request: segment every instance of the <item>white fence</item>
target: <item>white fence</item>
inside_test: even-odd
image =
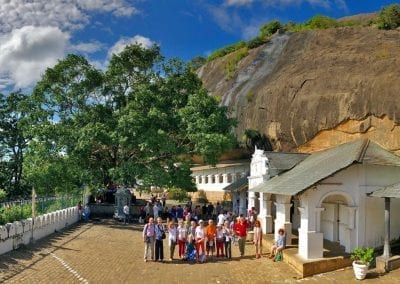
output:
[[[0,226],[0,255],[18,248],[22,244],[26,245],[34,241],[38,240],[66,227],[79,221],[80,218],[77,206],[68,208],[49,213],[36,217],[33,224],[32,218],[28,218],[27,220],[17,221]]]

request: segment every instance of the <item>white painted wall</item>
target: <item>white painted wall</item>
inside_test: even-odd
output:
[[[350,252],[356,247],[367,246],[371,246],[375,247],[383,245],[384,231],[384,199],[367,197],[367,193],[400,181],[400,167],[395,167],[368,165],[353,165],[324,180],[318,184],[299,195],[300,201],[300,205],[302,209],[301,224],[299,231],[304,236],[313,232],[322,232],[324,238],[335,242],[337,238],[335,230],[339,229],[339,239],[341,244],[345,246],[346,252]],[[391,240],[400,237],[400,222],[396,220],[400,213],[400,200],[392,199],[391,214]],[[299,240],[299,253],[314,255],[304,247],[300,248],[301,244],[309,245],[308,240]],[[341,221],[337,225],[337,217]]]
[[[80,217],[77,207],[73,207],[61,210],[36,217],[32,227],[32,219],[30,218],[26,220],[12,222],[0,227],[0,255],[17,248],[22,244],[26,245],[32,242],[47,236],[53,233],[57,230],[60,230],[79,221]]]

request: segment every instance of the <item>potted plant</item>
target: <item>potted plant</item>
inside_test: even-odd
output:
[[[351,254],[351,258],[354,262],[352,263],[356,279],[361,280],[365,278],[371,261],[373,260],[374,251],[373,248],[367,247],[365,248],[356,248]]]

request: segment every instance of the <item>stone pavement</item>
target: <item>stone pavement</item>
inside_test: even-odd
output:
[[[222,260],[216,260],[201,264],[190,264],[176,260],[172,262],[166,261],[162,263],[143,262],[143,241],[141,235],[142,227],[131,224],[127,226],[117,223],[112,220],[102,220],[104,221],[81,224],[55,234],[45,240],[39,241],[33,246],[25,247],[0,256],[0,283],[11,283],[166,283],[295,283],[299,282],[326,283],[360,283],[355,280],[351,268],[303,279],[287,264],[281,262],[275,263],[265,257],[258,259],[254,259],[254,248],[250,243],[246,247],[246,253],[244,258],[238,259],[238,247],[233,246],[233,257],[232,261]],[[381,276],[371,272],[365,283],[400,283],[400,270]],[[167,241],[164,241],[164,252],[168,253]]]

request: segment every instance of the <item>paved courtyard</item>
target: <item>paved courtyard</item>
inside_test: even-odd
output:
[[[287,264],[281,262],[275,263],[265,257],[258,259],[254,259],[254,249],[251,243],[247,245],[245,258],[238,259],[238,247],[233,246],[233,257],[232,261],[220,260],[210,261],[203,264],[190,264],[176,260],[172,262],[167,261],[163,263],[143,262],[143,243],[141,235],[141,227],[132,224],[125,226],[110,220],[80,224],[44,240],[37,242],[34,246],[24,247],[4,255],[0,256],[0,282],[11,283],[147,283],[301,283],[305,282],[316,283],[360,283],[355,280],[351,268],[315,276],[310,278],[300,279],[298,274]],[[400,283],[400,270],[382,276],[372,272],[364,283]],[[164,252],[168,252],[167,242],[165,242]]]

